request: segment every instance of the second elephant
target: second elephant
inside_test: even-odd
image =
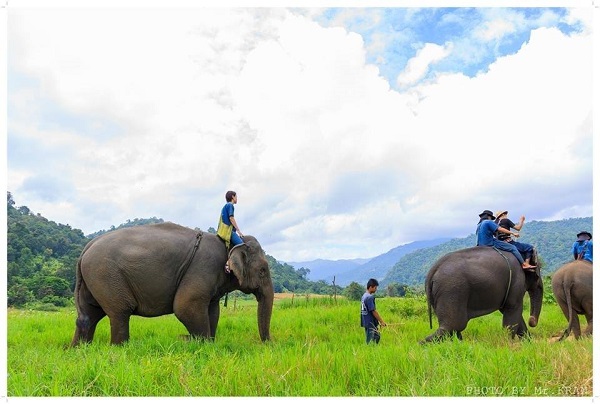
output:
[[[543,300],[543,285],[540,275],[540,266],[535,253],[533,262],[538,263],[537,272],[527,272],[522,270],[520,264],[512,254],[500,251],[494,248],[480,246],[451,252],[439,259],[428,272],[425,285],[429,311],[430,326],[432,326],[431,313],[432,308],[439,320],[439,328],[432,334],[426,337],[422,342],[436,341],[453,334],[462,339],[462,332],[466,327],[469,320],[499,310],[503,315],[502,325],[510,330],[513,336],[517,335],[521,337],[527,334],[528,330],[523,317],[523,301],[525,293],[529,294],[531,302],[529,324],[532,328],[537,325]]]

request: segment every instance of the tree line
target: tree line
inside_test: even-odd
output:
[[[17,207],[10,192],[7,192],[7,292],[8,306],[14,306],[21,307],[34,302],[58,306],[66,306],[72,298],[75,281],[75,265],[82,249],[89,240],[81,230],[72,228],[68,225],[58,224],[45,218],[39,214],[35,214],[26,206]]]
[[[73,303],[73,292],[75,284],[76,263],[85,245],[92,239],[108,232],[122,228],[154,223],[164,223],[163,219],[154,217],[146,219],[132,219],[116,227],[112,226],[107,230],[101,230],[86,236],[82,231],[67,225],[57,223],[33,212],[26,206],[17,207],[11,193],[7,192],[7,303],[9,307],[29,307],[47,309],[66,306]],[[356,293],[351,293],[359,284],[344,288],[324,281],[311,281],[306,278],[310,270],[306,268],[297,269],[285,263],[280,263],[273,257],[267,254],[275,292],[290,292],[301,294],[344,295],[356,299]],[[366,286],[360,284],[361,296]],[[215,233],[214,228],[209,228],[208,232]]]
[[[7,303],[9,307],[51,307],[72,305],[76,263],[83,248],[92,239],[108,232],[122,228],[154,223],[164,223],[161,218],[134,219],[115,227],[85,236],[81,230],[57,223],[33,212],[26,206],[17,207],[11,193],[7,191]],[[435,247],[422,249],[402,257],[380,282],[379,295],[403,296],[423,293],[423,279],[434,261],[446,253],[474,245],[474,235],[461,239],[455,239]],[[552,222],[531,222],[527,224],[525,241],[535,245],[543,263],[543,274],[548,276],[565,262],[571,259],[570,248],[577,232],[593,228],[592,217],[560,220]],[[342,295],[353,300],[360,300],[366,286],[353,281],[344,288],[329,281],[310,281],[307,277],[311,270],[305,268],[295,268],[267,254],[275,293],[290,292],[299,294]],[[215,228],[209,228],[207,232],[216,233]]]

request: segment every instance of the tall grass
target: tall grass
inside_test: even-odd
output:
[[[216,341],[211,343],[180,338],[187,331],[172,315],[152,319],[132,317],[130,341],[121,347],[110,346],[109,325],[106,319],[99,324],[94,342],[74,349],[66,348],[74,332],[75,310],[68,309],[57,312],[8,310],[8,395],[13,396],[273,396],[281,397],[352,396],[592,396],[592,338],[554,343],[550,338],[565,328],[566,322],[558,306],[545,304],[538,328],[532,329],[532,338],[527,340],[511,339],[501,326],[501,317],[499,313],[472,320],[463,334],[463,342],[455,340],[421,346],[417,343],[430,333],[425,299],[419,298],[377,298],[378,310],[390,325],[382,330],[380,345],[365,345],[363,329],[359,327],[359,308],[357,303],[339,299],[302,299],[276,301],[271,328],[272,342],[262,344],[258,336],[255,302],[238,301],[235,310],[230,306],[222,309]]]

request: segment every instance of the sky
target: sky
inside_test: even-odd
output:
[[[17,204],[58,223],[67,224],[88,234],[138,218],[156,217],[193,228],[216,228],[227,190],[237,191],[236,219],[243,233],[254,235],[268,254],[287,262],[321,259],[370,258],[412,241],[472,235],[482,210],[508,210],[510,219],[549,220],[592,216],[593,152],[592,7],[585,2],[571,2],[579,7],[475,7],[347,6],[333,1],[333,8],[290,6],[242,7],[146,6],[42,7],[14,2],[7,7],[7,100],[6,186]]]

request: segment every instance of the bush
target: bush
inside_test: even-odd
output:
[[[426,301],[424,305],[424,297],[417,297],[413,298],[409,298],[393,299],[390,303],[388,309],[392,314],[396,314],[402,318],[414,317],[427,316],[427,308]]]
[[[356,282],[352,282],[344,289],[343,294],[344,296],[350,300],[359,301],[360,301],[364,293],[365,292],[363,287]]]
[[[57,296],[49,295],[50,296],[45,296],[41,301],[41,303],[45,305],[48,304],[52,305],[56,307],[65,307],[69,304],[71,299],[66,298]]]
[[[24,284],[17,283],[8,288],[7,295],[7,303],[9,307],[21,307],[30,302],[36,299],[34,295]]]

